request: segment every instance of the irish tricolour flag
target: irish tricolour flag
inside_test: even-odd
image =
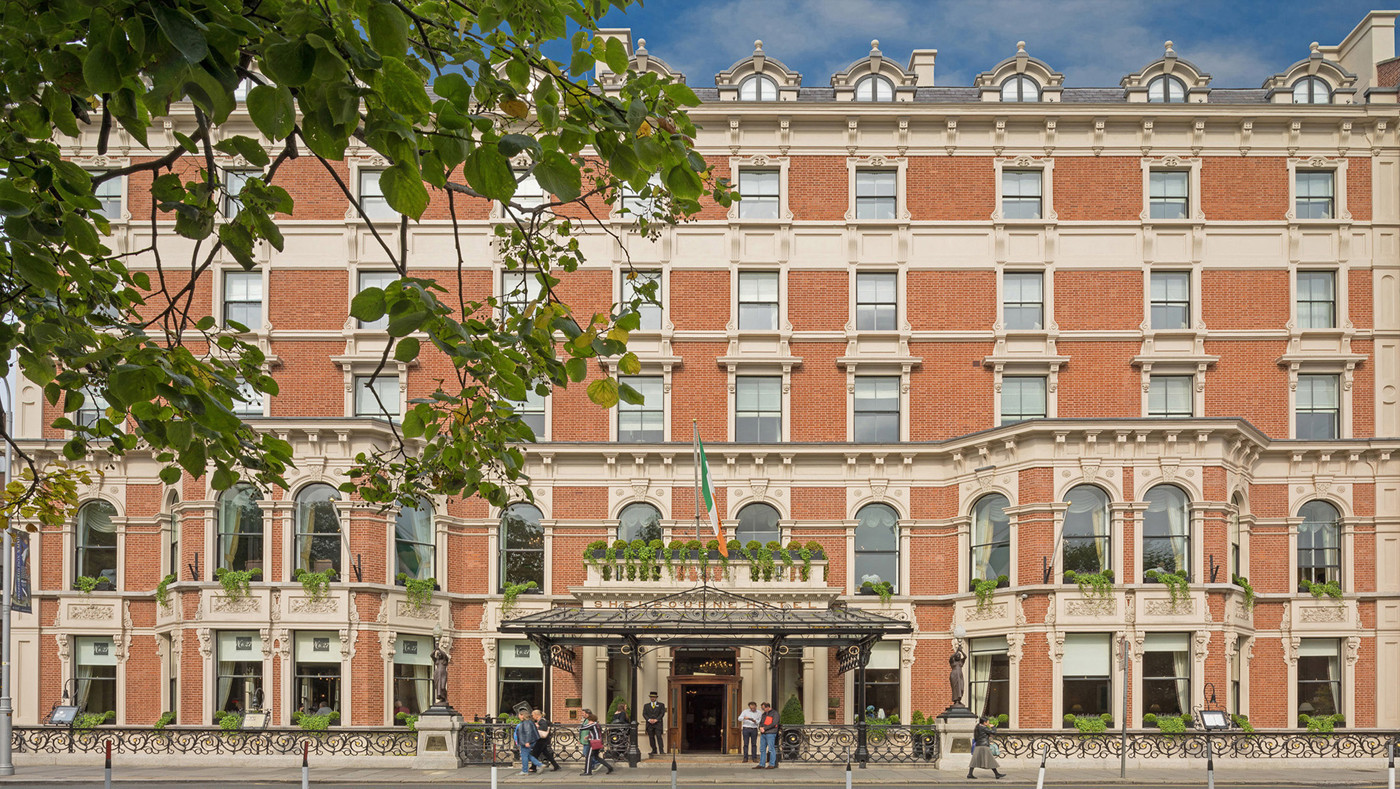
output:
[[[719,551],[723,556],[728,557],[727,540],[717,512],[713,485],[703,444],[697,437],[697,442],[699,454],[700,484],[702,500],[712,531],[715,535],[719,545]]]

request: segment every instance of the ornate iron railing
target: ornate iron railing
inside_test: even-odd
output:
[[[1387,745],[1400,736],[1400,732],[1372,730],[1317,733],[1294,731],[1217,732],[1208,735],[1215,757],[1228,758],[1328,758],[1387,757]],[[1051,758],[1074,758],[1079,759],[1118,758],[1123,754],[1121,733],[1085,734],[1069,732],[1005,731],[996,734],[994,739],[1005,758],[1039,758],[1047,748]],[[1191,731],[1183,734],[1168,734],[1156,731],[1129,731],[1127,737],[1127,755],[1132,758],[1205,757],[1207,736],[1204,732]]]
[[[460,765],[518,764],[520,759],[519,751],[513,740],[514,723],[465,723],[459,734],[457,754]],[[578,725],[555,724],[551,729],[550,747],[556,761],[563,762],[582,763],[588,747],[582,739]],[[609,760],[623,758],[628,746],[629,731],[635,724],[603,724],[604,758]]]
[[[812,724],[808,725],[786,725],[781,728],[779,736],[780,758],[786,761],[833,764],[859,761],[859,727],[855,725]],[[940,753],[939,738],[931,726],[869,725],[866,734],[866,761],[873,763],[937,763]]]
[[[111,742],[114,753],[221,755],[300,755],[305,742],[311,755],[370,756],[414,756],[417,751],[417,735],[404,729],[344,729],[316,732],[293,729],[246,731],[228,731],[217,728],[169,728],[159,731],[146,727],[102,727],[86,730],[75,730],[57,727],[14,727],[12,734],[12,749],[19,753],[97,753],[105,750],[105,742]]]

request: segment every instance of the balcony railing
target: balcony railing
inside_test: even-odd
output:
[[[716,550],[652,548],[625,551],[590,548],[585,557],[587,585],[592,587],[607,586],[688,585],[705,581],[738,587],[767,588],[801,585],[826,586],[827,562],[822,551],[809,548],[772,549],[750,552],[732,548],[727,559]]]

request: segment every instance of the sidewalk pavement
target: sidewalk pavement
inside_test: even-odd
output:
[[[1216,761],[1216,785],[1246,784],[1284,787],[1350,786],[1385,787],[1387,775],[1384,759],[1291,762],[1282,760]],[[1068,783],[1116,786],[1206,785],[1205,763],[1194,759],[1175,767],[1129,767],[1126,780],[1120,779],[1117,761],[1049,762],[1045,785]],[[745,764],[689,763],[677,768],[681,786],[729,784],[747,786],[766,784],[844,787],[845,766],[786,766],[756,774]],[[229,782],[233,772],[237,783],[300,783],[300,767],[269,767],[253,764],[227,767],[114,766],[113,782],[150,782],[213,785]],[[490,768],[473,766],[455,770],[426,770],[317,766],[314,759],[310,771],[311,785],[364,785],[489,783]],[[516,767],[501,767],[498,774],[501,785],[585,786],[594,781],[601,786],[616,784],[669,786],[671,763],[656,761],[631,770],[622,765],[611,776],[601,772],[589,778],[579,777],[578,765],[567,765],[560,771],[522,777]],[[934,785],[966,782],[962,770],[941,770],[911,766],[874,766],[852,770],[854,786],[897,785]],[[22,759],[16,759],[16,776],[0,777],[0,784],[32,785],[101,782],[104,773],[101,759],[82,764],[24,766]],[[1036,783],[1037,766],[1004,766],[1008,779],[998,783],[984,772],[988,784],[1027,786]]]

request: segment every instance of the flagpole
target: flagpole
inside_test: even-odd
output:
[[[701,475],[699,452],[698,425],[698,419],[693,419],[693,462],[695,486],[695,539],[699,542],[700,522]]]

